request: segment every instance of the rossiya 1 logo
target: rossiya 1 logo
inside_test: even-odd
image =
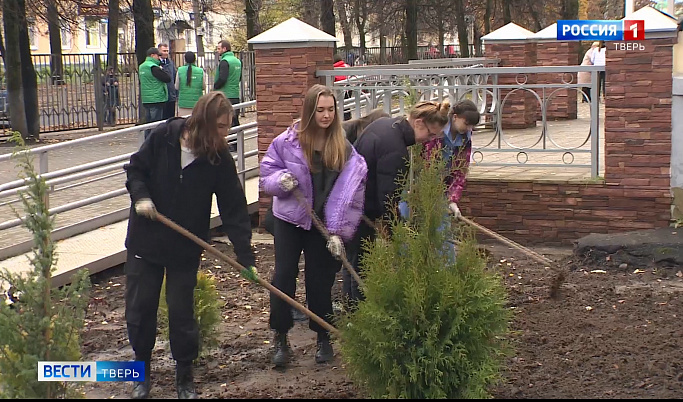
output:
[[[557,40],[606,41],[633,41],[645,39],[644,20],[622,20],[618,21],[610,20],[559,20],[557,23]]]

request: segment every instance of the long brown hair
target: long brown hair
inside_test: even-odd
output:
[[[342,127],[346,133],[347,140],[353,144],[360,136],[365,128],[371,123],[383,117],[391,117],[391,115],[387,113],[382,109],[375,109],[366,115],[356,119],[348,120],[342,123]]]
[[[325,131],[325,142],[322,154],[322,164],[330,170],[341,171],[346,162],[347,142],[341,124],[337,107],[337,101],[332,90],[323,85],[315,84],[308,91],[304,99],[302,114],[298,129],[298,138],[309,165],[309,169],[313,170],[312,162],[314,151],[314,137],[317,132],[318,127],[315,121],[315,114],[319,98],[322,96],[328,96],[333,98],[335,112],[333,121]]]
[[[193,109],[192,114],[188,119],[186,123],[186,130],[188,134],[186,139],[186,143],[196,157],[206,157],[212,165],[220,164],[221,159],[220,154],[224,152],[227,148],[227,143],[225,138],[222,133],[218,130],[217,123],[218,117],[227,116],[228,122],[232,122],[233,110],[232,105],[222,92],[213,91],[200,97]]]

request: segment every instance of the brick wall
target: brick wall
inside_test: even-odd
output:
[[[256,88],[258,135],[258,153],[260,162],[273,139],[287,129],[293,121],[299,118],[305,95],[308,89],[316,83],[325,84],[323,80],[315,77],[315,71],[319,69],[332,68],[333,62],[333,49],[329,47],[312,47],[310,48],[285,48],[255,49]],[[271,202],[271,198],[260,191],[259,198],[259,221],[261,222]]]
[[[536,127],[538,103],[535,95],[525,90],[518,90],[506,98],[502,113],[502,128],[523,128]],[[518,43],[487,43],[485,49],[486,57],[497,58],[501,60],[499,67],[527,67],[536,65],[536,43],[526,42]],[[500,75],[498,81],[499,85],[515,85],[519,82],[524,82],[524,77],[510,74],[511,75]],[[535,83],[536,77],[528,74],[526,83],[531,84]],[[501,90],[501,101],[512,90]]]
[[[470,179],[460,204],[465,216],[475,217],[475,221],[507,237],[525,244],[543,243],[569,245],[574,240],[591,233],[607,233],[664,227],[668,225],[671,201],[668,188],[644,191],[637,181],[630,185],[620,183],[584,183],[483,180]]]
[[[607,43],[606,64],[605,137],[605,181],[600,183],[534,182],[512,182],[470,179],[461,202],[465,215],[474,217],[477,222],[515,240],[525,243],[568,243],[590,233],[609,233],[665,227],[670,223],[672,200],[670,190],[672,70],[672,47],[675,39],[649,39],[641,42],[645,50],[636,52],[616,50],[613,43]]]
[[[578,65],[577,61],[579,48],[579,43],[576,41],[542,41],[537,43],[536,47],[537,51],[537,66],[573,66]],[[546,111],[546,116],[547,120],[571,119],[577,119],[577,89],[551,89],[546,91],[546,98],[550,96],[553,91],[552,98],[549,99]],[[574,83],[578,81],[575,73],[573,74],[539,74],[537,78],[537,83],[558,84],[564,81]],[[538,119],[541,120],[541,111],[539,108]]]

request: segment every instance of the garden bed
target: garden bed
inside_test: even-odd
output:
[[[683,391],[683,350],[680,336],[683,281],[677,267],[661,268],[647,266],[614,268],[592,263],[588,266],[577,263],[565,250],[537,249],[570,269],[557,301],[548,297],[549,271],[507,247],[492,244],[486,246],[491,252],[490,266],[504,277],[509,297],[509,306],[515,313],[511,336],[515,354],[508,358],[503,382],[490,391],[497,398],[677,398]],[[309,330],[307,322],[296,322],[289,336],[294,358],[290,368],[281,372],[270,365],[272,334],[268,327],[269,292],[242,279],[223,263],[207,257],[201,266],[216,275],[220,294],[225,302],[222,312],[224,319],[218,329],[221,346],[202,357],[195,370],[195,378],[201,398],[361,398],[364,393],[347,378],[337,348],[333,362],[323,365],[314,364],[315,334]],[[83,335],[83,361],[130,360],[133,356],[127,337],[124,314],[125,277],[121,266],[94,277],[87,325]],[[166,344],[159,336],[152,363],[153,379],[152,398],[175,398],[174,367]],[[88,383],[85,394],[91,398],[129,398],[131,384],[115,383]],[[273,245],[257,244],[257,264],[261,276],[271,278],[274,266]],[[304,301],[303,272],[297,290],[297,300]],[[215,242],[217,248],[231,255],[230,247]],[[338,280],[333,293],[338,297],[342,285]]]

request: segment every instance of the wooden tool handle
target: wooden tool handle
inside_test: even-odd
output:
[[[330,235],[326,228],[306,201],[304,196],[298,187],[293,190],[295,196],[300,204],[305,208],[308,214],[311,218],[315,226],[321,233],[325,239],[329,241]],[[360,287],[364,287],[364,283],[356,271],[351,265],[348,261],[344,253],[340,257],[343,266],[351,275]]]
[[[219,251],[203,240],[163,215],[157,212],[155,219],[159,221],[193,241],[202,247],[208,252],[228,263],[234,268],[240,271],[246,268],[233,259]],[[330,332],[339,335],[339,331],[334,327],[312,312],[304,306],[293,299],[269,283],[257,276],[257,281],[259,284],[278,296],[289,304],[305,314]]]

